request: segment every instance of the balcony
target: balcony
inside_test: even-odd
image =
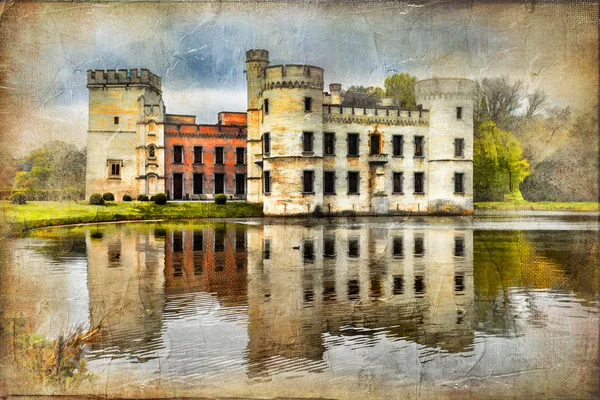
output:
[[[384,164],[388,162],[388,154],[370,154],[369,157],[369,163],[372,164]]]

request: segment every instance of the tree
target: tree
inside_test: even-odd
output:
[[[503,201],[506,194],[521,199],[520,184],[529,174],[530,165],[528,161],[521,156],[523,152],[519,142],[510,132],[502,130],[492,121],[486,121],[476,129],[474,141],[474,193],[475,201]]]
[[[486,121],[492,121],[502,129],[506,129],[512,121],[515,116],[516,110],[520,108],[520,103],[526,94],[521,81],[510,82],[509,77],[503,77],[499,78],[485,78],[478,82],[476,86],[477,92],[477,100],[475,104],[474,122],[477,127]]]
[[[34,151],[28,156],[19,161],[19,170],[15,176],[14,188],[25,191],[29,198],[41,200],[70,198],[75,199],[83,197],[85,190],[85,173],[86,155],[84,150],[77,149],[74,145],[59,141],[54,141]]]
[[[528,107],[526,113],[526,118],[532,118],[536,112],[540,109],[547,99],[547,95],[544,91],[540,89],[536,89],[533,94],[527,94],[528,103]]]
[[[416,108],[415,86],[417,81],[417,78],[407,73],[396,74],[386,77],[384,82],[385,90],[385,96],[388,98],[394,98],[400,100],[401,107],[408,108]]]
[[[382,88],[378,87],[350,86],[349,88],[341,93],[343,106],[352,107],[356,107],[375,108],[380,99],[384,97],[384,92]]]

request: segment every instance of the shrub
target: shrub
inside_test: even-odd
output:
[[[226,204],[227,198],[228,197],[224,194],[216,194],[214,198],[215,205],[216,204]]]
[[[90,196],[90,201],[89,199],[90,204],[97,205],[103,205],[105,201],[102,195],[98,193],[95,193]]]
[[[151,195],[153,196],[150,196],[149,200],[150,202],[154,202],[155,198],[155,195]]]
[[[115,199],[113,194],[109,192],[103,194],[103,199],[106,201],[114,201],[114,199]]]
[[[137,201],[148,201],[148,196],[140,194],[137,198]]]
[[[132,200],[131,196],[130,196],[127,194],[124,195],[122,200],[126,202],[131,202]]]
[[[21,204],[19,205],[25,204],[27,203],[27,199],[25,194],[21,192],[16,192],[18,193],[14,193],[11,198],[11,202],[14,204]]]
[[[159,193],[152,197],[154,197],[154,203],[158,205],[163,205],[167,203],[167,198],[166,194],[162,193]]]

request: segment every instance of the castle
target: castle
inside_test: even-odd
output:
[[[469,214],[473,212],[473,104],[474,82],[466,79],[426,79],[416,83],[417,109],[404,109],[385,101],[376,108],[342,107],[341,84],[329,84],[329,92],[324,92],[324,70],[310,65],[270,65],[267,50],[249,50],[246,54],[247,96],[247,113],[221,112],[216,125],[197,125],[194,116],[167,114],[162,98],[161,79],[147,70],[88,70],[89,118],[86,194],[112,192],[119,200],[124,195],[152,195],[163,191],[172,199],[194,200],[211,199],[218,193],[224,193],[230,197],[263,204],[264,215],[341,214],[347,213],[381,215],[403,212]]]

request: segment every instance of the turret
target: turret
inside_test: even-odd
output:
[[[340,105],[341,103],[341,89],[342,85],[338,83],[333,83],[329,85],[329,90],[331,98],[330,99],[330,104],[333,105]]]
[[[248,105],[249,110],[261,108],[260,96],[264,83],[264,70],[269,64],[269,52],[265,50],[257,49],[253,50],[246,51],[246,69]]]

